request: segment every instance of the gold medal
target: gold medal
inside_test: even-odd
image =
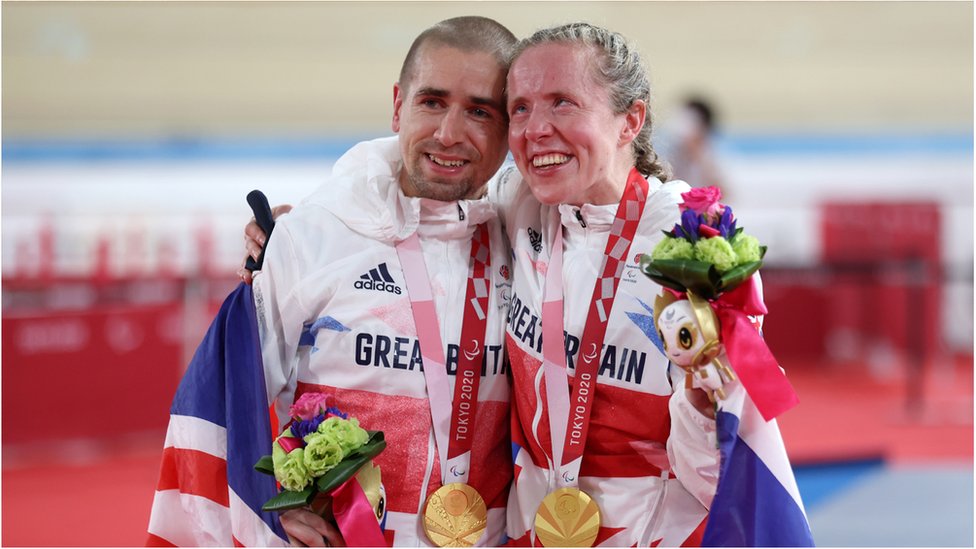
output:
[[[487,524],[487,507],[479,493],[472,487],[464,483],[450,483],[440,487],[427,500],[424,513],[424,529],[431,542],[440,547],[470,547],[476,544],[485,532]]]
[[[553,491],[544,498],[536,514],[535,523],[535,534],[545,547],[592,547],[598,535],[600,527],[600,512],[596,503],[585,493],[575,488],[566,487]]]

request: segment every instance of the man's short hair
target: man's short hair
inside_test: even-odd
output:
[[[489,18],[478,16],[462,16],[441,21],[422,32],[413,42],[405,58],[399,77],[400,88],[406,88],[412,76],[416,57],[421,48],[428,43],[450,47],[469,52],[485,52],[491,54],[505,70],[509,68],[517,40],[513,33],[504,26]]]

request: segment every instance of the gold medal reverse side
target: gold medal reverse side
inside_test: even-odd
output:
[[[547,547],[592,547],[598,535],[600,526],[600,512],[598,506],[589,495],[575,488],[566,487],[553,491],[544,498],[536,514],[535,523],[535,532],[541,543]]]
[[[479,493],[472,487],[464,483],[449,483],[438,488],[427,500],[424,513],[424,529],[431,542],[440,547],[470,547],[476,544],[487,528],[487,507]]]

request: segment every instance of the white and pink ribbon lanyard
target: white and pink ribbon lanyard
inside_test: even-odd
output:
[[[557,224],[546,274],[542,305],[543,361],[556,487],[577,487],[580,469],[597,386],[597,378],[608,321],[622,271],[643,212],[648,192],[648,182],[634,168],[630,173],[625,191],[618,207],[605,250],[601,274],[596,280],[582,337],[571,394],[568,387],[567,360],[564,339],[564,323],[562,267],[563,244],[561,223]]]
[[[436,444],[441,465],[441,479],[443,484],[454,482],[467,483],[469,474],[482,361],[485,346],[490,287],[490,252],[488,230],[483,223],[477,227],[472,239],[471,255],[465,300],[454,394],[452,399],[446,364],[445,351],[425,260],[416,233],[395,245],[403,270],[420,346]]]

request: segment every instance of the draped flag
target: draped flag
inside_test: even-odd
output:
[[[271,453],[272,434],[255,312],[251,288],[242,283],[227,297],[192,359],[175,395],[164,446],[161,469],[150,516],[148,546],[287,546],[287,539],[276,513],[261,512],[261,505],[277,493],[275,479],[254,470],[253,466],[262,456]]]
[[[721,401],[716,419],[718,440],[721,454],[721,470],[716,494],[711,506],[702,544],[707,547],[812,547],[814,543],[806,515],[778,426],[775,419],[766,421],[739,382],[726,384],[727,397]]]

